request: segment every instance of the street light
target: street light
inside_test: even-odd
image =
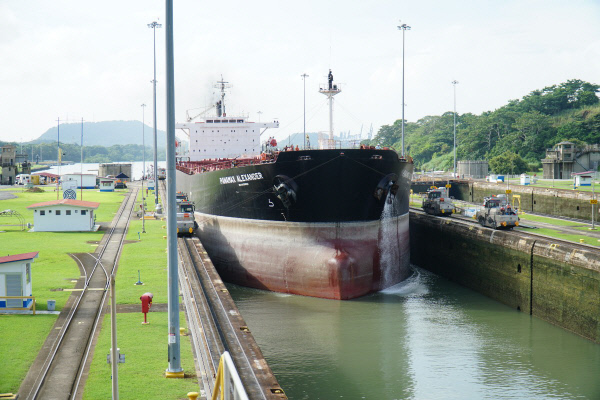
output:
[[[156,46],[156,28],[160,28],[163,26],[155,21],[148,25],[148,27],[153,29],[154,43],[154,48],[153,52],[154,56],[154,79],[152,80],[153,86],[153,110],[154,140],[154,158],[153,156],[154,165],[155,195],[155,210],[160,213],[162,210],[159,204],[158,195],[158,186],[157,163],[157,133],[156,110]]]
[[[402,46],[402,152],[401,154],[403,158],[405,154],[404,137],[404,123],[405,119],[404,114],[404,71],[405,71],[404,67],[405,55],[404,57],[405,39],[405,31],[412,28],[406,24],[403,24],[397,27],[399,28],[397,29],[402,30],[403,45]]]
[[[306,118],[305,120],[306,111],[305,102],[306,104],[305,97],[305,78],[310,76],[305,73],[300,76],[303,78],[304,86],[304,135],[303,133],[304,141],[304,149],[306,149]]]
[[[146,104],[141,105],[143,113],[142,130],[143,155],[143,162],[142,185],[142,216],[143,226],[142,233],[146,233],[145,228],[145,206],[144,185],[144,181],[146,169],[145,166],[145,110]]]
[[[459,82],[455,80],[451,82],[453,84],[454,92],[454,145],[453,149],[454,157],[454,162],[453,167],[454,171],[454,178],[456,178],[456,86]]]

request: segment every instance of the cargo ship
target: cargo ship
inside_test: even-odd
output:
[[[261,141],[261,136],[268,128],[278,128],[279,122],[250,122],[247,116],[228,116],[225,107],[225,90],[228,84],[222,78],[218,85],[221,90],[221,98],[213,107],[216,115],[195,122],[189,116],[187,122],[175,125],[189,135],[189,154],[178,158],[176,178],[177,190],[186,193],[195,204],[197,227],[196,232],[224,281],[244,286],[279,292],[333,299],[352,299],[397,284],[409,275],[409,194],[413,168],[412,159],[400,157],[394,150],[362,146],[355,148],[335,148],[332,123],[333,96],[342,90],[334,82],[330,71],[329,82],[320,88],[320,92],[328,96],[330,103],[330,138],[322,140],[318,149],[302,148],[290,146],[280,149],[273,138]]]

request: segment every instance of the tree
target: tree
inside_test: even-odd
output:
[[[528,170],[528,166],[526,162],[518,154],[511,152],[506,151],[502,154],[492,158],[489,162],[489,166],[494,173],[501,174],[509,174],[514,175],[523,173]]]

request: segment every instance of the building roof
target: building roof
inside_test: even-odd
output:
[[[117,178],[124,179],[126,178],[130,178],[127,175],[121,172],[120,174],[115,177]]]
[[[31,253],[26,253],[9,256],[0,257],[0,264],[5,263],[17,261],[21,261],[30,259],[37,258],[39,252],[29,252]]]
[[[75,176],[84,175],[98,176],[96,175],[98,174],[88,173],[66,173],[62,175],[66,176],[73,175]]]
[[[592,176],[594,173],[594,171],[587,171],[585,172],[573,173],[570,175],[575,176],[583,176],[581,175],[588,176]]]
[[[39,203],[33,204],[27,207],[28,209],[33,208],[39,208],[52,206],[59,205],[65,205],[95,209],[98,208],[100,203],[96,202],[83,201],[79,200],[67,199],[60,199],[62,200],[57,200]]]
[[[59,175],[47,172],[42,172],[40,173],[35,173],[32,175],[37,175],[47,177],[54,178],[58,178],[61,176]]]

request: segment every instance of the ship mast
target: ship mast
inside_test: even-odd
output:
[[[217,116],[220,117],[222,116],[225,117],[227,116],[226,111],[224,99],[225,97],[225,89],[229,89],[233,86],[228,82],[224,81],[222,75],[221,76],[221,80],[216,82],[218,83],[214,86],[214,87],[221,90],[221,100],[217,102],[216,106],[217,110]]]
[[[320,87],[319,92],[327,96],[329,101],[329,123],[330,127],[329,132],[328,148],[335,148],[334,138],[333,131],[333,96],[341,92],[341,87],[337,84],[333,84],[333,76],[330,68],[328,76],[328,83]]]

